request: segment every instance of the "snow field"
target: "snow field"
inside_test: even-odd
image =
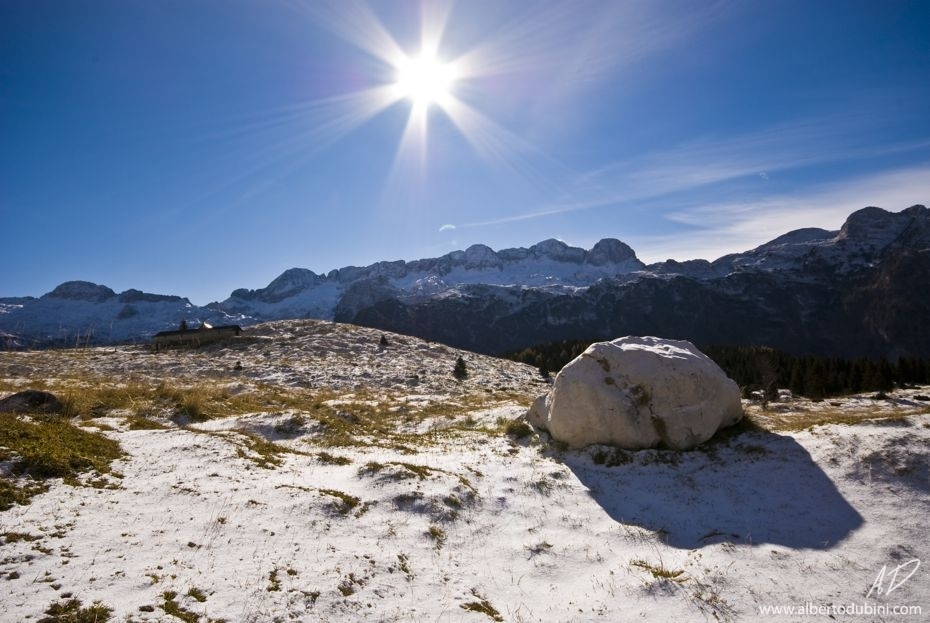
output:
[[[545,389],[531,368],[390,334],[388,348],[378,347],[380,332],[324,322],[262,324],[248,340],[204,349],[153,355],[135,347],[0,354],[2,392],[36,384],[65,391],[83,386],[218,387],[204,402],[205,419],[179,417],[158,401],[138,407],[157,428],[135,429],[131,403],[74,422],[118,441],[127,455],[114,463],[113,489],[72,486],[53,481],[49,491],[0,514],[0,621],[39,620],[51,603],[72,598],[109,605],[115,621],[356,621],[490,621],[759,620],[759,606],[867,603],[930,607],[930,589],[924,566],[891,594],[866,597],[882,567],[930,558],[927,542],[930,495],[930,415],[917,390],[898,392],[889,400],[860,397],[816,403],[800,400],[746,409],[759,427],[745,427],[692,452],[649,451],[618,453],[604,446],[565,452],[538,435],[508,437],[505,424],[522,416],[533,397]],[[450,373],[458,355],[466,357],[470,378],[458,383]],[[903,620],[882,614],[873,620]]]

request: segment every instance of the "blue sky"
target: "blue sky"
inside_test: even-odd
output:
[[[623,239],[646,261],[716,257],[755,246],[793,228],[812,226],[836,229],[853,210],[873,204],[896,212],[930,197],[930,2],[765,0],[741,2],[574,0],[568,2],[473,0],[455,2],[244,0],[0,0],[0,283],[0,296],[41,295],[63,281],[75,279],[188,297],[197,304],[225,299],[235,287],[261,288],[290,266],[319,271],[386,260],[433,257],[480,242],[496,249],[528,245],[553,237],[586,249],[605,236]],[[446,71],[445,90],[430,103],[396,86],[403,59],[419,59],[423,48],[435,50],[434,64]]]

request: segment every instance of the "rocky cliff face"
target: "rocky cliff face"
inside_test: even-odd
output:
[[[0,331],[17,343],[62,342],[62,335],[93,335],[98,342],[146,339],[155,331],[175,327],[180,320],[249,323],[270,320],[304,318],[330,319],[410,334],[485,353],[499,353],[557,339],[609,339],[628,334],[684,339],[700,344],[763,344],[797,353],[849,356],[930,356],[930,295],[930,212],[922,205],[894,213],[871,207],[854,212],[837,232],[808,228],[786,233],[755,249],[714,260],[669,261],[645,266],[630,247],[616,239],[603,239],[588,251],[551,239],[526,248],[495,250],[480,244],[436,258],[379,262],[366,267],[346,267],[321,275],[302,268],[289,269],[263,289],[234,291],[229,299],[199,309],[185,299],[130,290],[118,295],[107,287],[85,282],[67,282],[41,298],[0,299]]]

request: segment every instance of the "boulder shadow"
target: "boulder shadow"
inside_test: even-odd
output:
[[[691,451],[648,450],[628,452],[599,447],[579,452],[566,452],[560,459],[588,489],[591,496],[618,523],[638,526],[658,533],[668,545],[679,548],[694,549],[717,543],[752,544],[769,543],[797,549],[804,548],[825,550],[834,547],[863,524],[863,518],[847,501],[806,450],[791,437],[756,429],[725,434],[725,438]]]

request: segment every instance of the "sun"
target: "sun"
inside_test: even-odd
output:
[[[415,107],[422,108],[435,104],[445,108],[450,100],[455,82],[458,76],[454,64],[443,62],[435,53],[423,50],[418,56],[401,58],[396,65],[396,81],[393,85],[398,99],[406,99],[412,102]]]

